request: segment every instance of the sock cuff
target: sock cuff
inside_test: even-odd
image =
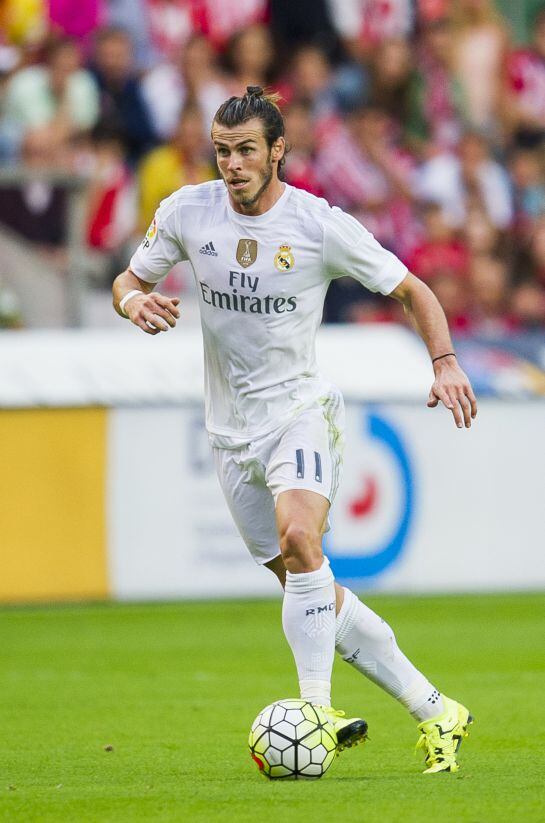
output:
[[[286,574],[285,591],[293,593],[303,593],[326,587],[334,583],[334,577],[330,567],[329,560],[324,556],[322,566],[315,571],[303,573],[294,573],[287,571]]]
[[[360,602],[354,593],[346,587],[343,587],[344,593],[343,603],[336,619],[336,629],[335,638],[336,646],[341,645],[351,631],[354,625],[356,615]]]
[[[299,681],[301,699],[316,705],[331,707],[331,681],[304,679]]]
[[[410,711],[420,708],[435,691],[439,697],[439,692],[430,683],[424,675],[418,672],[413,680],[394,696]]]

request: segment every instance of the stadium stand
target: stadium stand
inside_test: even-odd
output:
[[[436,291],[457,334],[515,333],[545,329],[545,6],[532,0],[516,4],[466,0],[322,0],[311,4],[261,0],[227,3],[217,0],[86,0],[74,15],[72,4],[54,0],[23,4],[7,0],[0,11],[0,165],[23,170],[19,182],[0,180],[0,223],[23,238],[27,249],[44,255],[58,279],[77,256],[89,286],[100,292],[123,265],[158,202],[173,187],[210,178],[215,169],[207,134],[213,114],[221,101],[251,83],[267,84],[282,93],[290,151],[285,171],[287,181],[321,196],[351,212]],[[325,307],[325,322],[404,322],[395,304],[340,279],[331,287]],[[50,183],[29,179],[29,169],[86,180],[86,206],[81,213],[79,254],[67,253],[66,191]],[[36,314],[9,311],[3,325],[36,324]],[[184,272],[171,276],[167,289],[190,288]],[[67,323],[84,316],[76,309],[56,312]],[[21,302],[23,289],[11,275],[8,290]]]

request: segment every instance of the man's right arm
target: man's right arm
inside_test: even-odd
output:
[[[181,312],[177,307],[181,300],[177,297],[169,298],[153,290],[156,284],[147,282],[136,276],[131,270],[127,269],[115,278],[112,289],[114,308],[119,315],[127,318],[146,333],[153,335],[175,326]],[[124,301],[125,297],[131,293],[130,297]]]

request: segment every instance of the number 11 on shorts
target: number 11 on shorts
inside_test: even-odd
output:
[[[296,449],[296,461],[297,479],[304,479],[305,469],[304,453],[303,449]],[[319,453],[315,451],[314,453],[315,471],[315,481],[322,483],[322,468],[321,457]]]

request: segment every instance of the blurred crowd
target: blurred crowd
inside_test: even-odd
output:
[[[545,4],[535,3],[530,43],[516,45],[508,24],[490,0],[122,0],[5,0],[0,3],[0,163],[55,170],[87,179],[86,241],[90,252],[107,261],[107,277],[125,265],[127,251],[147,227],[160,200],[179,187],[217,177],[209,136],[212,116],[222,101],[251,84],[269,86],[282,94],[289,149],[284,179],[348,210],[435,291],[455,332],[495,336],[528,329],[545,329]],[[42,248],[61,249],[66,235],[62,189],[29,183],[0,191],[0,220]],[[353,281],[342,277],[329,290],[325,312],[328,323],[402,320],[396,302],[369,294]]]

